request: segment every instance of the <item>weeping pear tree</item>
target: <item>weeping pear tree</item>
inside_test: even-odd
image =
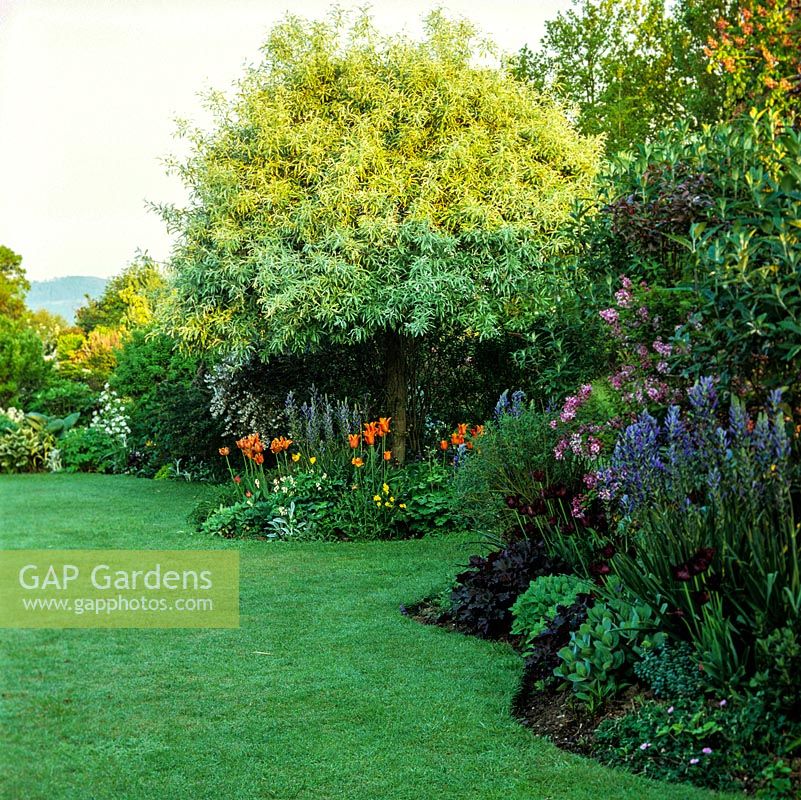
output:
[[[577,197],[589,192],[603,146],[600,139],[579,135],[561,105],[510,75],[467,21],[451,21],[438,12],[426,17],[423,40],[379,36],[367,15],[335,14],[321,23],[290,17],[274,28],[262,49],[263,62],[248,69],[229,100],[217,93],[209,99],[214,121],[206,130],[183,125],[180,133],[190,141],[190,157],[171,165],[190,190],[186,207],[164,206],[160,210],[178,240],[171,261],[174,288],[164,316],[171,333],[192,350],[243,355],[306,352],[326,342],[354,343],[374,337],[383,343],[385,381],[387,409],[393,420],[392,449],[400,462],[404,460],[410,345],[413,339],[445,328],[485,339],[523,326],[532,313],[554,313],[568,280],[552,265],[571,247],[562,227]]]

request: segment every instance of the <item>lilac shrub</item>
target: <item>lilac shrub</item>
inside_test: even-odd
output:
[[[675,386],[677,379],[670,374],[670,360],[686,352],[687,346],[675,338],[676,329],[650,307],[653,293],[645,281],[636,285],[624,274],[620,279],[620,288],[614,293],[615,305],[598,312],[617,346],[616,367],[605,379],[594,386],[587,384],[565,399],[561,408],[551,421],[551,427],[561,435],[553,452],[557,460],[574,457],[586,462],[595,462],[615,446],[620,432],[627,423],[634,422],[643,408],[654,411],[668,403],[677,403],[682,393]],[[588,405],[593,405],[592,411],[597,412],[599,403],[589,404],[600,393],[605,395],[603,401],[609,413],[600,418],[587,412]]]
[[[608,379],[611,386],[619,395],[625,406],[661,405],[674,399],[675,393],[669,382],[669,362],[681,345],[664,340],[675,335],[675,329],[670,329],[660,314],[654,313],[649,303],[650,288],[644,280],[636,286],[626,275],[620,276],[621,288],[615,292],[615,306],[600,311],[599,315],[609,328],[609,332],[616,342],[618,367]]]

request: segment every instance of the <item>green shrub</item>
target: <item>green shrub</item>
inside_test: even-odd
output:
[[[45,360],[42,340],[34,330],[25,326],[23,322],[0,314],[0,406],[15,404],[26,405],[32,394],[43,387],[46,383],[52,366]]]
[[[571,575],[544,575],[533,580],[528,588],[516,601],[511,610],[513,617],[512,633],[525,637],[525,654],[529,653],[531,644],[547,627],[550,621],[556,616],[559,606],[569,607],[582,595],[590,594],[593,586],[587,581]]]
[[[675,701],[670,707],[654,702],[646,702],[634,712],[623,717],[604,721],[596,731],[593,754],[609,765],[622,766],[656,779],[691,782],[699,786],[720,790],[759,789],[759,796],[787,800],[798,796],[798,775],[793,782],[788,762],[792,752],[787,743],[801,738],[801,727],[765,703],[761,694],[751,694],[740,702],[720,701],[707,702],[702,699]]]
[[[634,664],[634,672],[639,679],[652,690],[656,698],[697,698],[702,694],[704,686],[698,658],[691,646],[685,642],[673,643],[666,641],[662,646],[643,653],[642,660]]]
[[[34,393],[30,402],[27,407],[31,411],[57,417],[65,417],[74,412],[78,412],[84,417],[89,416],[92,409],[97,399],[97,393],[84,383],[59,378],[48,386]]]
[[[457,507],[457,500],[453,490],[454,471],[436,462],[407,463],[400,472],[400,493],[406,500],[402,526],[406,536],[410,538],[418,538],[435,533],[444,533],[459,529],[464,526],[463,512]]]
[[[756,672],[749,684],[749,691],[759,691],[767,698],[771,698],[774,707],[783,711],[796,720],[801,720],[801,695],[798,691],[798,677],[801,673],[801,633],[798,629],[787,626],[771,631],[766,637],[756,640]]]
[[[692,344],[693,359],[683,365],[694,378],[713,371],[735,389],[757,391],[787,384],[789,376],[797,385],[801,355],[801,233],[798,222],[801,217],[801,131],[784,124],[774,113],[756,111],[727,123],[692,130],[684,123],[664,132],[653,140],[611,160],[600,184],[594,211],[586,209],[575,232],[583,247],[582,269],[592,272],[600,282],[624,273],[670,289],[678,307],[686,297],[700,315],[681,332]]]
[[[119,438],[98,427],[72,429],[59,442],[62,464],[65,471],[72,472],[122,472],[128,462],[125,447]]]
[[[504,530],[517,520],[509,510],[504,500],[508,497],[521,498],[525,503],[538,499],[541,484],[574,484],[582,477],[583,469],[572,460],[554,461],[553,451],[558,439],[550,425],[551,415],[531,408],[519,394],[514,395],[510,404],[505,393],[499,406],[495,419],[487,424],[480,441],[470,458],[466,459],[457,472],[455,486],[458,504],[464,511],[466,519],[472,526],[485,531]]]
[[[656,618],[649,607],[632,603],[622,597],[612,581],[607,602],[597,602],[589,609],[586,621],[571,634],[569,644],[558,652],[562,663],[554,670],[554,675],[563,679],[565,686],[570,686],[576,698],[592,713],[630,683],[632,665],[651,649],[664,643],[664,635],[655,629]]]
[[[217,451],[222,445],[222,426],[209,411],[212,394],[204,382],[202,361],[180,352],[170,338],[145,329],[137,329],[126,340],[121,350],[117,351],[117,365],[109,380],[112,388],[127,401],[128,424],[130,429],[129,446],[136,469],[143,475],[152,475],[161,465],[173,463],[180,459],[184,469],[196,473],[200,465],[205,465],[221,478],[224,472]]]

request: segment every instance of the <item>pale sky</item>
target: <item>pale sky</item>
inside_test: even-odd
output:
[[[227,91],[242,73],[244,65],[258,60],[258,49],[270,27],[288,11],[314,18],[323,17],[332,4],[327,0],[305,0],[293,4],[283,0],[0,0],[0,242],[21,254],[29,278],[39,280],[65,275],[109,276],[119,272],[140,247],[161,261],[169,256],[171,241],[160,218],[146,208],[146,202],[181,201],[184,191],[176,178],[166,176],[161,159],[180,150],[173,136],[175,117],[203,120],[199,96],[207,87]],[[377,26],[384,31],[420,32],[420,19],[435,5],[470,19],[506,51],[513,52],[525,43],[535,44],[543,33],[543,22],[570,5],[569,0],[471,2],[467,0],[373,0],[372,9]]]

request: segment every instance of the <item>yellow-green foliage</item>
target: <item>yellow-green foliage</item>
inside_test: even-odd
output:
[[[427,19],[425,39],[380,38],[364,15],[349,26],[343,14],[315,24],[291,16],[273,30],[263,49],[264,62],[247,73],[233,99],[213,98],[216,123],[213,132],[187,131],[195,154],[177,169],[193,193],[189,209],[164,209],[165,217],[183,237],[173,262],[178,275],[172,326],[184,340],[203,346],[253,342],[256,327],[271,350],[316,340],[321,335],[363,338],[376,328],[408,326],[413,336],[433,321],[448,317],[475,324],[463,308],[486,314],[486,291],[511,282],[518,262],[492,276],[476,274],[474,262],[461,264],[471,289],[466,295],[456,267],[420,263],[428,248],[434,261],[442,254],[422,243],[429,236],[459,252],[487,248],[486,262],[507,262],[511,239],[536,243],[537,254],[555,255],[570,245],[559,232],[577,196],[589,192],[601,149],[599,140],[578,135],[562,107],[502,70],[467,22],[451,22],[436,12]],[[394,295],[382,294],[382,279],[426,308],[426,320],[409,323],[409,313]],[[431,294],[459,290],[461,313],[432,300]],[[473,234],[507,239],[500,249]]]
[[[37,471],[44,468],[54,443],[54,437],[46,430],[43,421],[35,416],[27,417],[20,411],[14,408],[4,409],[0,408],[0,472],[22,472]]]

